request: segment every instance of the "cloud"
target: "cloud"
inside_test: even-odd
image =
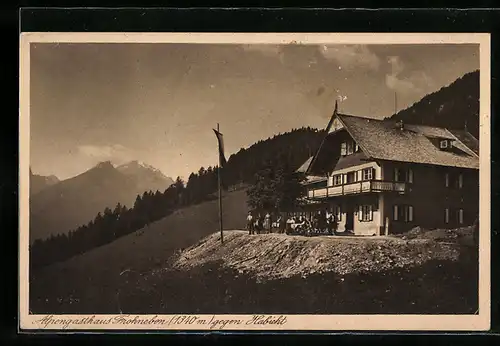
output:
[[[427,75],[424,71],[416,71],[408,73],[404,76],[405,69],[405,65],[399,56],[388,56],[388,62],[391,66],[391,73],[386,74],[385,80],[386,86],[390,89],[403,94],[421,93],[432,88],[434,83],[431,77]]]
[[[332,60],[338,63],[340,68],[344,68],[348,69],[358,67],[362,67],[371,70],[378,70],[380,63],[380,58],[365,45],[324,45],[320,47],[320,51],[324,58],[328,60]]]
[[[298,56],[308,61],[307,66],[310,67],[319,63],[318,58],[326,59],[326,61],[333,61],[338,64],[340,69],[344,68],[346,69],[359,68],[359,67],[370,70],[378,70],[381,63],[380,58],[365,45],[296,45],[254,44],[242,45],[243,50],[249,52],[257,52],[265,56],[277,58],[283,63],[285,60],[285,56],[295,61]],[[287,53],[293,52],[292,55]]]
[[[113,145],[106,145],[102,146],[90,145],[82,145],[78,146],[78,152],[82,155],[95,161],[112,161],[113,163],[120,164],[134,159],[133,151],[119,144],[115,144]]]

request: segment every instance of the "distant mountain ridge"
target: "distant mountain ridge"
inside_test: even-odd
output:
[[[145,191],[165,191],[174,181],[154,167],[134,161],[128,164],[116,167],[111,162],[107,161],[99,163],[87,171],[72,178],[60,181],[32,195],[30,199],[30,236],[31,240],[42,238],[59,233],[66,233],[82,224],[94,219],[95,215],[108,207],[113,209],[117,203],[131,207],[138,194],[142,195]]]
[[[407,108],[385,119],[396,121],[402,120],[408,123],[444,127],[451,129],[467,129],[474,137],[479,138],[479,97],[480,93],[479,70],[468,73],[446,86],[435,92],[428,94],[419,101]]]
[[[60,181],[55,175],[45,176],[34,174],[30,167],[30,196],[35,194],[39,192],[48,187],[58,183]]]

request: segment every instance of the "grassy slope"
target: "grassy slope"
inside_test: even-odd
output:
[[[74,308],[96,312],[97,307],[107,308],[115,299],[118,291],[128,280],[133,281],[144,273],[156,268],[164,267],[168,258],[177,250],[190,246],[218,229],[218,201],[214,200],[180,210],[174,214],[150,225],[148,229],[144,229],[119,239],[112,243],[93,250],[64,262],[55,264],[43,269],[31,277],[30,292],[30,307],[33,312],[49,309]],[[242,190],[229,193],[223,198],[223,216],[225,229],[235,229],[244,227],[246,214],[246,192]]]

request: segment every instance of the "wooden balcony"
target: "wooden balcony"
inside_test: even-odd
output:
[[[374,192],[394,192],[404,194],[407,190],[407,184],[404,182],[397,182],[377,180],[369,180],[367,181],[362,181],[340,185],[313,189],[309,189],[307,192],[307,198],[312,199],[320,199],[338,196],[360,194]]]

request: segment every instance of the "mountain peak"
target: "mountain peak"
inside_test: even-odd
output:
[[[54,175],[44,176],[42,175],[34,174],[30,167],[30,195],[36,194],[37,193],[45,189],[46,188],[56,184],[60,181],[58,177]]]
[[[112,165],[111,161],[101,161],[103,162],[99,162],[94,168],[115,168],[113,164]]]
[[[173,183],[173,180],[165,175],[158,169],[142,161],[138,160],[134,160],[116,167],[116,169],[124,175],[134,177],[139,183],[141,187],[144,191],[150,190],[154,191],[159,190],[163,191],[164,190]]]
[[[120,170],[125,170],[135,168],[142,168],[150,170],[157,173],[163,174],[160,170],[142,161],[138,160],[134,160],[127,163],[121,165],[117,167]]]

